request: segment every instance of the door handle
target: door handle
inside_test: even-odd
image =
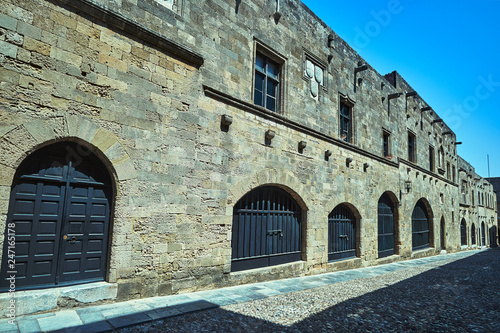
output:
[[[64,235],[63,238],[65,240],[67,240],[72,244],[74,244],[76,240],[76,237],[74,236],[70,236],[72,237],[68,240],[68,236],[66,235]]]

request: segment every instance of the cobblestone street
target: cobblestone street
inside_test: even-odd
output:
[[[455,258],[413,266],[381,275],[353,280],[301,291],[282,294],[248,302],[229,305],[203,311],[191,313],[120,330],[120,332],[314,332],[500,332],[500,248],[480,252],[465,258]]]

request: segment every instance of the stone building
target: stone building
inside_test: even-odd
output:
[[[18,314],[88,303],[164,295],[360,267],[425,256],[489,243],[479,230],[490,229],[497,215],[491,185],[475,174],[472,167],[457,156],[455,133],[396,71],[382,76],[299,0],[111,0],[3,0],[0,9],[0,207],[2,292],[9,289],[9,277],[14,271]],[[467,243],[462,243],[461,227],[464,220]],[[467,203],[480,193],[481,203]],[[6,302],[10,293],[4,292],[0,300]]]
[[[500,177],[493,177],[489,178],[485,178],[493,187],[493,189],[495,193],[495,198],[493,198],[493,204],[497,203],[496,204],[495,209],[497,214],[496,216],[497,220],[497,224],[496,226],[497,234],[496,245],[497,247],[500,243],[499,231],[500,227],[500,221],[498,218],[498,209],[500,205],[499,197],[500,195]],[[495,226],[492,227],[495,228]]]

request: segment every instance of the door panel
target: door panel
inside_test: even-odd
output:
[[[111,180],[104,165],[96,156],[73,143],[66,142],[48,147],[31,155],[20,165],[11,193],[7,224],[15,224],[15,255],[16,286],[18,290],[64,284],[80,283],[104,279],[106,270],[109,223],[110,225]],[[7,265],[3,265],[0,275],[0,290],[7,288],[9,282],[4,279],[9,275]],[[82,156],[75,158],[67,155],[70,150],[84,152]],[[5,240],[2,262],[6,263],[8,259],[7,243]]]

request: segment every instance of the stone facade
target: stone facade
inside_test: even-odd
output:
[[[32,153],[57,141],[74,141],[93,151],[109,169],[114,188],[106,282],[117,285],[117,300],[173,294],[232,285],[367,266],[461,249],[460,224],[464,217],[468,227],[484,222],[488,229],[497,220],[492,186],[456,154],[456,135],[397,72],[381,75],[298,0],[271,1],[187,0],[176,1],[144,0],[2,0],[0,11],[0,157],[0,230],[6,230],[11,188],[21,162]],[[231,272],[233,207],[246,193],[265,184],[284,188],[301,206],[303,227],[301,261],[237,272]],[[357,230],[356,256],[345,260],[328,261],[328,216],[337,205],[345,203],[354,212]],[[280,76],[276,113],[254,103],[255,53],[264,54],[279,66]],[[395,255],[378,259],[377,204],[385,192],[395,204]],[[424,203],[430,222],[429,247],[412,251],[412,214],[418,201]],[[350,107],[350,136],[347,143],[340,131],[340,105]],[[466,180],[469,193],[479,193],[489,199],[475,205],[465,202],[460,183]]]

